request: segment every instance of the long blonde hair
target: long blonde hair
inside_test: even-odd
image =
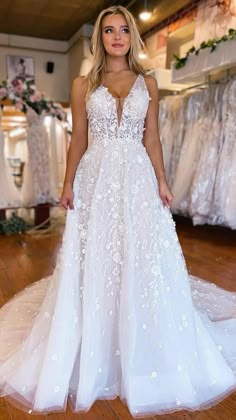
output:
[[[129,50],[127,54],[127,59],[130,70],[137,74],[145,74],[143,67],[139,64],[138,59],[138,53],[141,47],[143,47],[143,43],[140,36],[134,19],[131,13],[127,9],[122,6],[113,6],[103,10],[99,15],[96,21],[92,37],[91,48],[93,56],[93,64],[91,69],[87,76],[88,82],[88,88],[86,97],[88,98],[95,89],[102,84],[106,67],[106,52],[103,44],[102,35],[102,22],[105,16],[109,15],[113,15],[120,14],[124,17],[127,23],[130,32],[131,38],[131,45]]]

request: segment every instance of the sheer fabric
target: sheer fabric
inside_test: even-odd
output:
[[[15,185],[13,177],[10,172],[10,169],[7,163],[4,153],[4,133],[1,128],[1,109],[0,111],[0,208],[4,209],[11,207],[18,207],[21,203],[20,194]]]
[[[26,116],[29,125],[27,133],[28,161],[25,166],[23,184],[21,192],[22,201],[24,206],[33,206],[45,203],[54,203],[58,198],[57,191],[55,191],[55,186],[53,182],[53,174],[50,167],[49,154],[49,139],[44,123],[45,115],[38,115],[32,108],[28,108]]]
[[[211,406],[236,388],[236,293],[228,292],[188,275],[170,211],[162,205],[158,191],[158,185],[150,159],[142,142],[144,123],[150,99],[143,76],[138,76],[124,103],[121,118],[118,125],[116,102],[105,87],[101,86],[92,93],[87,103],[87,110],[91,135],[89,147],[81,159],[74,181],[75,209],[68,211],[65,231],[55,271],[52,275],[25,289],[0,310],[0,395],[10,397],[15,404],[20,404],[30,412],[47,412],[65,409],[68,399],[73,410],[78,412],[88,410],[96,399],[120,398],[126,402],[133,416],[167,412],[183,409],[195,410]]]
[[[235,110],[235,103],[236,79],[233,78],[227,82],[222,81],[211,85],[205,89],[187,92],[179,97],[166,97],[160,101],[160,135],[163,146],[165,165],[168,180],[174,195],[172,210],[175,214],[180,214],[192,217],[194,225],[206,223],[216,225],[223,225],[236,230],[236,201],[235,197],[236,161],[235,133],[236,129]],[[172,109],[177,109],[174,115]],[[182,101],[182,106],[178,106]]]

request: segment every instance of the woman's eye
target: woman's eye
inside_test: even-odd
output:
[[[113,28],[107,28],[103,31],[106,33],[112,33],[113,32]],[[129,28],[128,27],[126,28],[122,28],[121,31],[123,33],[129,33]]]

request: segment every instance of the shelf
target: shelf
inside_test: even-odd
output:
[[[171,67],[171,81],[174,83],[189,84],[198,83],[202,83],[206,82],[208,76],[213,74],[219,71],[232,67],[236,65],[236,39],[223,42],[216,47],[215,51],[211,52],[210,47],[200,51],[198,55],[192,54],[189,56],[187,61],[184,67],[180,69],[175,69],[175,64],[176,63],[172,62]]]

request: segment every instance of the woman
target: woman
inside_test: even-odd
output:
[[[157,125],[158,99],[156,81],[145,75],[136,58],[140,41],[134,21],[129,12],[119,5],[102,11],[96,23],[93,38],[94,65],[87,78],[78,78],[74,83],[72,91],[73,131],[61,204],[69,208],[63,242],[56,268],[52,276],[33,285],[4,306],[0,313],[1,348],[0,383],[3,395],[8,395],[31,411],[44,412],[64,409],[68,399],[74,411],[88,410],[96,399],[119,397],[126,402],[133,416],[179,410],[183,408],[194,410],[212,405],[236,387],[235,367],[236,313],[235,294],[224,291],[197,279],[191,278],[195,307],[193,306],[188,275],[169,210],[172,196],[165,179]],[[91,134],[91,142],[87,145],[88,121]]]

